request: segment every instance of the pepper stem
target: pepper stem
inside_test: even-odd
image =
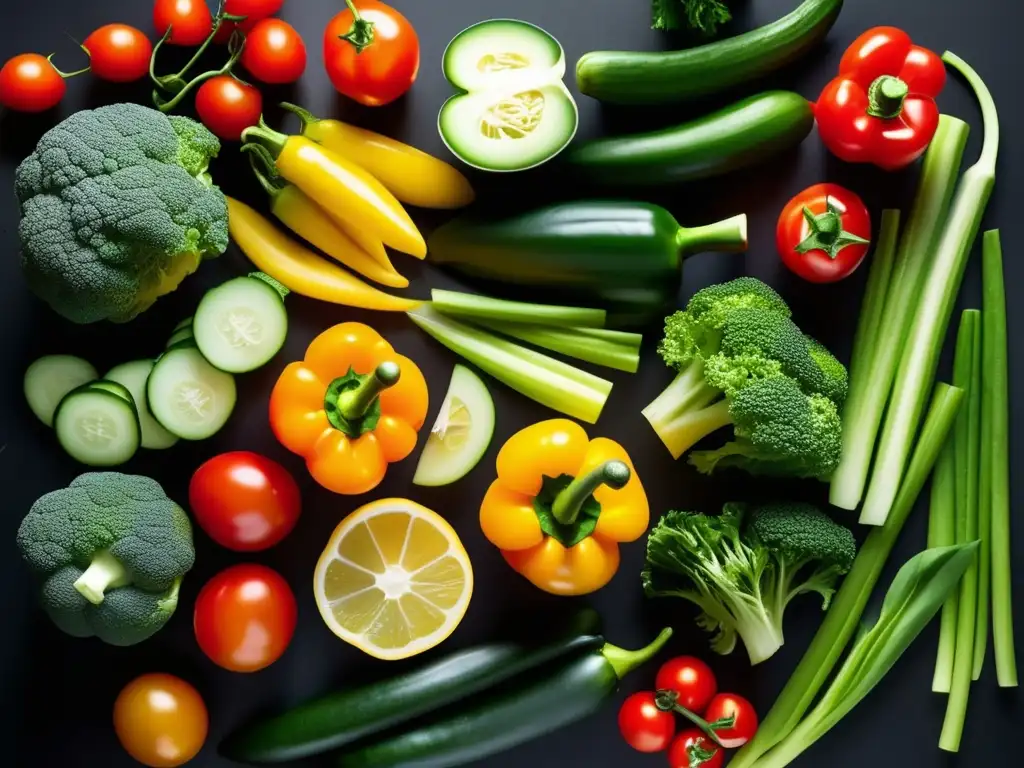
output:
[[[379,364],[372,375],[366,376],[357,387],[341,394],[338,402],[340,414],[348,421],[357,421],[365,416],[367,412],[383,391],[398,383],[401,372],[399,365],[394,362],[386,361]]]
[[[600,486],[605,485],[617,490],[625,486],[629,481],[631,472],[627,464],[619,460],[608,460],[584,475],[573,479],[555,498],[551,508],[554,518],[563,525],[572,525],[576,520],[583,505]]]
[[[250,144],[257,143],[261,147],[266,150],[272,159],[276,159],[282,152],[288,140],[288,136],[272,129],[267,124],[261,115],[258,125],[247,128],[242,132],[243,150]]]
[[[884,119],[894,119],[902,113],[904,101],[909,93],[909,88],[906,82],[897,77],[889,75],[883,75],[873,81],[869,87],[868,94],[869,106],[867,112],[868,116]]]
[[[612,668],[619,680],[657,655],[674,633],[671,628],[664,628],[653,642],[644,648],[636,651],[630,651],[608,644],[601,649],[601,653]]]
[[[304,128],[316,123],[321,122],[321,119],[302,107],[286,102],[282,102],[279,106],[283,109],[296,115],[303,123]]]
[[[829,196],[826,200],[826,212],[816,216],[808,207],[804,207],[803,214],[811,233],[794,248],[797,252],[803,254],[820,249],[834,261],[842,249],[851,245],[867,245],[871,241],[842,229],[842,212]]]
[[[748,223],[746,214],[741,214],[725,220],[707,225],[693,228],[680,227],[676,237],[676,244],[682,257],[704,252],[742,252],[748,248]]]
[[[257,179],[272,200],[277,198],[282,192],[285,184],[276,170],[273,159],[268,150],[261,145],[255,144],[241,146],[242,151],[248,153],[250,165]]]
[[[340,38],[349,42],[355,47],[357,55],[362,53],[364,49],[374,42],[374,29],[375,23],[363,19],[354,4],[353,0],[345,0],[347,7],[351,11],[354,20],[351,28],[345,35],[341,35]]]

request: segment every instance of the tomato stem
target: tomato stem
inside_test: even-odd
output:
[[[675,691],[667,690],[658,690],[655,695],[655,703],[659,710],[678,713],[691,722],[719,747],[725,749],[724,745],[717,736],[716,730],[730,728],[735,725],[735,716],[730,716],[710,723],[692,711],[678,704],[678,695]]]
[[[602,484],[617,490],[622,488],[630,481],[630,468],[622,460],[609,460],[596,467],[584,475],[577,477],[555,497],[551,507],[552,514],[557,521],[564,525],[572,525],[576,520],[584,504]]]
[[[889,75],[883,75],[874,80],[871,84],[868,91],[869,106],[867,112],[868,116],[884,119],[894,119],[902,113],[904,102],[909,93],[908,84],[900,78]]]
[[[61,70],[55,65],[53,63],[53,59],[56,54],[50,54],[47,58],[47,60],[59,76],[64,79],[67,79],[91,72],[91,67],[87,67],[76,71],[66,73]],[[88,56],[88,50],[81,46],[86,53]]]
[[[811,234],[794,248],[799,253],[803,254],[817,250],[825,252],[833,261],[842,249],[851,245],[867,245],[870,241],[843,229],[842,212],[836,205],[830,196],[826,200],[827,211],[816,216],[807,206],[802,209]]]
[[[191,91],[204,82],[218,76],[232,74],[232,69],[239,60],[245,47],[246,41],[245,35],[236,30],[233,34],[229,44],[230,58],[221,69],[206,72],[194,78],[183,86],[170,100],[165,100],[158,90],[154,89],[153,96],[154,103],[160,111],[166,113],[172,111]]]
[[[340,39],[346,40],[355,47],[357,55],[362,53],[364,49],[374,42],[374,29],[375,23],[363,19],[356,7],[353,0],[345,0],[347,6],[353,16],[353,24],[349,31],[345,34],[340,36]]]

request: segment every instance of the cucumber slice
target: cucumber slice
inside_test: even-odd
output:
[[[214,368],[195,347],[182,346],[165,352],[155,363],[147,383],[147,401],[150,412],[163,427],[176,436],[188,440],[201,440],[211,437],[222,428],[233,411],[237,397],[234,376]]]
[[[52,426],[55,412],[62,399],[70,392],[85,384],[98,378],[97,370],[88,362],[78,357],[67,355],[48,355],[40,358],[33,362],[26,371],[24,377],[24,393],[30,409],[46,426]]]
[[[193,327],[190,324],[189,326],[175,330],[168,340],[165,348],[169,349],[176,346],[184,341],[191,341],[194,337]]]
[[[191,329],[193,324],[193,317],[188,317],[179,322],[173,329],[173,333],[186,329]]]
[[[148,407],[146,393],[148,378],[154,366],[153,360],[139,360],[117,366],[106,374],[105,379],[122,385],[133,397],[137,411],[141,429],[141,444],[143,448],[158,450],[170,448],[178,442],[178,437],[166,430],[151,414]]]
[[[570,143],[578,127],[578,109],[562,79],[565,73],[564,51],[558,41],[542,29],[525,22],[510,20],[493,20],[475,25],[462,32],[447,47],[443,63],[444,72],[451,83],[467,93],[451,97],[442,107],[438,121],[441,137],[452,152],[469,165],[483,170],[512,171],[532,168],[554,157]]]
[[[493,400],[483,381],[469,369],[456,364],[447,394],[419,461],[413,480],[414,484],[422,486],[444,486],[455,482],[470,472],[481,460],[492,440],[495,422],[495,410]]]
[[[141,444],[141,432],[136,409],[127,390],[111,382],[98,382],[79,387],[64,397],[58,407],[54,419],[54,427],[59,443],[71,457],[84,464],[94,467],[112,467],[125,463],[134,456]]]
[[[82,388],[104,392],[119,397],[128,403],[137,410],[136,400],[134,396],[126,387],[115,381],[106,379],[103,379],[90,382]]]
[[[198,348],[210,363],[221,370],[233,373],[242,373],[258,369],[271,360],[284,345],[288,328],[288,319],[281,292],[262,278],[250,276],[233,279],[207,292],[201,301],[194,317],[193,328]]]

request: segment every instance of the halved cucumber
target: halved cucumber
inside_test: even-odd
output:
[[[446,76],[452,84],[467,92],[452,97],[442,107],[438,121],[442,139],[452,152],[469,165],[483,170],[511,171],[528,169],[551,159],[570,143],[578,127],[578,109],[562,79],[565,72],[564,52],[557,40],[540,28],[522,21],[500,19],[480,23],[460,33],[446,48],[443,65]]]
[[[96,369],[88,362],[78,357],[67,355],[48,355],[40,358],[33,362],[26,371],[24,377],[24,393],[30,409],[46,426],[52,426],[55,412],[62,399],[71,391],[99,377]]]
[[[192,327],[199,350],[216,368],[233,373],[243,373],[257,369],[269,362],[284,345],[289,327],[281,290],[260,277],[249,276],[234,279],[207,292],[201,301],[195,315]]]
[[[106,374],[105,379],[118,383],[130,392],[135,402],[141,429],[141,444],[143,448],[160,450],[170,448],[178,442],[178,437],[168,431],[153,417],[148,408],[146,392],[148,379],[154,365],[153,360],[139,360],[117,366]]]
[[[84,464],[95,467],[112,467],[125,463],[134,456],[140,446],[141,434],[136,408],[128,390],[112,382],[94,382],[75,389],[63,398],[54,417],[54,427],[59,443],[71,457]]]
[[[147,381],[147,401],[150,412],[165,429],[178,437],[189,440],[201,440],[211,437],[222,428],[233,411],[237,397],[235,381],[232,375],[214,368],[195,347],[181,346],[164,353],[155,363]]]
[[[494,432],[495,412],[493,400],[483,381],[469,369],[456,364],[445,400],[422,453],[413,480],[414,484],[422,486],[442,486],[451,484],[465,476],[476,466],[487,450]]]

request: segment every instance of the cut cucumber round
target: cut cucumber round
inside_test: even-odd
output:
[[[52,426],[55,412],[62,399],[71,391],[99,377],[96,369],[88,362],[78,357],[67,355],[50,355],[38,359],[31,364],[24,374],[24,393],[30,409],[46,426]]]
[[[187,329],[191,329],[193,324],[193,317],[187,317],[181,321],[174,327],[173,332],[175,333],[182,330]]]
[[[191,341],[194,337],[194,333],[191,325],[178,329],[174,331],[168,340],[166,346],[166,350],[176,346],[184,341]]]
[[[468,92],[490,89],[502,90],[518,88],[521,83],[531,84],[561,81],[565,74],[566,66],[564,51],[558,41],[543,29],[523,21],[507,19],[497,19],[479,23],[467,28],[451,41],[443,56],[443,71],[450,83]]]
[[[132,395],[137,410],[141,431],[141,444],[143,448],[158,450],[170,448],[178,442],[178,438],[159,424],[149,411],[146,393],[148,378],[154,366],[153,360],[139,360],[117,366],[106,374],[105,379],[122,385]]]
[[[166,351],[155,363],[147,381],[147,403],[151,414],[168,431],[186,440],[204,440],[216,434],[224,425],[233,411],[237,397],[234,377],[212,366],[196,348],[188,345]]]
[[[281,293],[269,283],[257,277],[240,277],[207,292],[201,301],[194,317],[192,328],[198,348],[206,359],[218,369],[232,373],[243,373],[258,369],[271,360],[284,345],[288,328],[288,319]]]
[[[422,486],[444,486],[455,482],[470,472],[479,462],[487,450],[493,436],[495,421],[495,410],[493,400],[483,381],[469,369],[456,364],[445,400],[422,453],[413,480],[414,484]]]
[[[119,397],[128,403],[137,410],[137,407],[134,395],[124,386],[116,381],[105,379],[101,379],[87,383],[82,389],[88,389],[105,392],[112,395]]]
[[[125,463],[134,456],[141,444],[141,433],[136,408],[127,390],[111,382],[95,382],[76,389],[63,398],[54,417],[54,427],[59,443],[71,457],[84,464],[94,467],[112,467]]]

